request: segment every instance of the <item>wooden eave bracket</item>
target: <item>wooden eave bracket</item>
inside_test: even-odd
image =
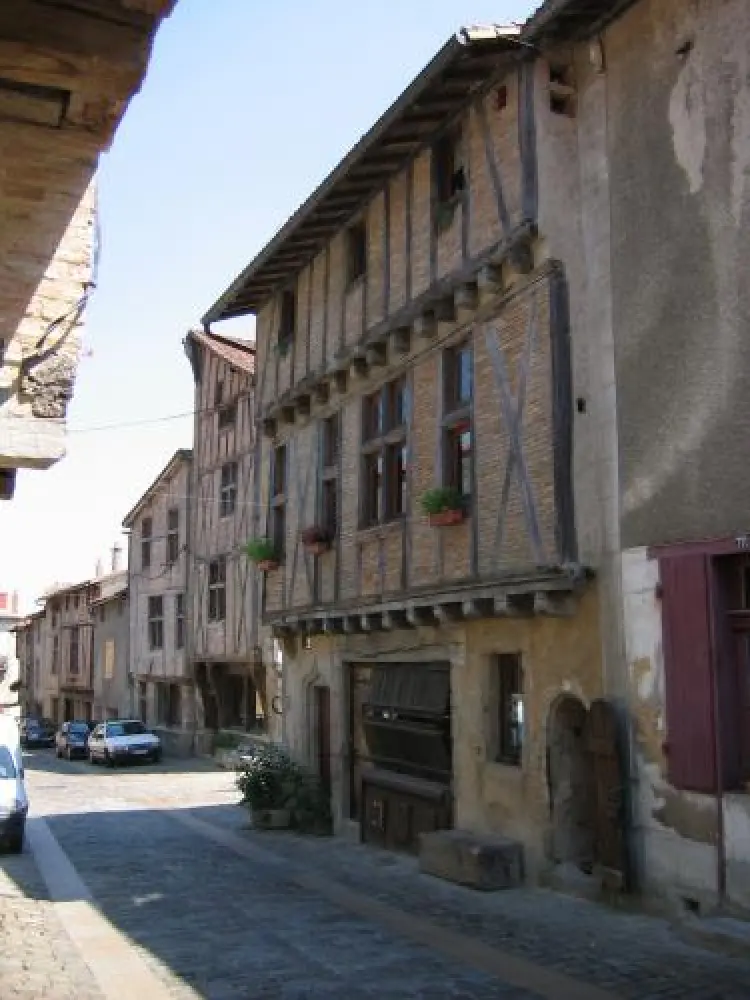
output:
[[[364,606],[326,611],[317,610],[289,615],[271,622],[272,628],[282,628],[300,635],[311,631],[323,633],[368,634],[377,631],[390,631],[405,628],[453,626],[465,622],[496,618],[531,618],[535,616],[569,618],[576,614],[580,596],[592,574],[583,567],[553,567],[545,578],[535,579],[531,577],[504,584],[498,583],[440,595],[424,594],[417,598],[412,595],[406,601],[390,602],[385,605]]]

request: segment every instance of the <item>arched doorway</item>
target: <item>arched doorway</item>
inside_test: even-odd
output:
[[[551,819],[551,836],[550,845],[552,860],[559,864],[573,864],[586,874],[591,873],[594,864],[596,791],[593,766],[587,744],[587,709],[578,698],[566,694],[559,697],[551,707],[548,722],[548,747],[547,756]]]

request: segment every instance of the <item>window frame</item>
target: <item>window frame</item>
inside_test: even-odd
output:
[[[359,523],[362,530],[403,519],[407,514],[408,490],[408,435],[410,386],[408,376],[404,373],[384,383],[375,391],[364,396],[362,402],[362,438],[360,448],[360,500]]]
[[[184,649],[185,645],[185,591],[179,592],[175,595],[175,647],[178,651]]]
[[[146,570],[151,568],[152,562],[153,525],[153,516],[147,516],[142,519],[141,524],[141,569]]]
[[[149,595],[147,602],[147,637],[149,650],[153,652],[164,649],[164,595]]]
[[[524,736],[524,676],[522,654],[518,652],[494,654],[492,661],[494,690],[494,713],[496,730],[494,759],[496,763],[511,767],[520,768],[523,764]],[[514,718],[514,700],[521,705],[520,718]],[[516,731],[515,739],[513,733],[514,727]]]
[[[80,642],[80,629],[78,625],[71,625],[68,630],[68,672],[69,676],[80,676],[81,671]]]
[[[226,556],[222,555],[210,560],[208,567],[208,623],[215,623],[225,621],[226,617],[226,577],[227,561]]]
[[[237,405],[235,399],[222,405],[218,409],[218,415],[217,419],[218,431],[221,433],[225,432],[236,425]]]
[[[238,489],[239,468],[236,460],[222,464],[220,472],[219,507],[219,516],[222,518],[234,515],[236,508]]]
[[[474,376],[474,352],[471,338],[466,338],[444,349],[443,355],[442,382],[443,413],[442,422],[442,485],[459,491],[465,501],[469,501],[474,491],[475,461],[475,440],[473,414]],[[460,359],[468,356],[468,391],[465,395],[460,391],[461,379]],[[469,434],[469,448],[465,451],[460,439],[465,434]],[[465,462],[467,467],[468,484],[464,483]]]
[[[337,536],[339,516],[339,470],[341,439],[341,416],[339,411],[323,419],[321,432],[320,487],[320,517],[321,525],[332,539]]]
[[[276,556],[280,561],[284,559],[286,547],[286,519],[288,460],[287,445],[281,444],[273,449],[271,455],[270,504],[268,533],[273,542]]]
[[[464,138],[460,128],[455,126],[446,130],[436,138],[431,147],[431,163],[433,206],[438,207],[453,204],[463,198],[466,191],[466,182],[464,162]]]
[[[277,337],[277,346],[285,351],[295,339],[297,320],[297,293],[294,285],[280,291],[279,308],[279,321]]]
[[[362,216],[347,226],[345,233],[346,245],[346,270],[347,288],[351,288],[366,278],[368,267],[368,229],[366,217]]]
[[[176,564],[179,558],[179,548],[180,512],[178,507],[173,507],[168,509],[167,514],[166,551],[166,563],[170,566]]]

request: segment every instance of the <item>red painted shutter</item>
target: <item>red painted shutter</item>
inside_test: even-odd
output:
[[[662,591],[662,618],[664,647],[668,778],[675,788],[706,792],[715,791],[715,778],[712,697],[712,674],[709,588],[710,584],[710,559],[703,555],[666,557],[660,560]]]

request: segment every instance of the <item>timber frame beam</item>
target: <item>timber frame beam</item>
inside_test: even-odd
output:
[[[297,418],[309,418],[313,404],[327,402],[331,395],[346,393],[348,379],[362,381],[378,373],[391,362],[407,354],[414,340],[428,342],[438,338],[445,328],[472,322],[489,303],[512,288],[518,276],[528,275],[533,268],[536,227],[525,222],[505,239],[495,244],[455,272],[438,281],[420,296],[369,330],[355,343],[338,351],[332,363],[326,368],[312,374],[268,404],[260,414],[264,435],[274,437],[280,424],[293,424]]]
[[[575,567],[569,570],[547,571],[528,577],[440,592],[411,593],[406,600],[362,603],[329,609],[319,608],[297,609],[291,614],[271,613],[264,617],[276,638],[288,638],[293,636],[366,634],[377,631],[390,631],[407,628],[452,626],[480,619],[545,616],[567,618],[575,615],[580,597],[593,574],[589,568]]]

